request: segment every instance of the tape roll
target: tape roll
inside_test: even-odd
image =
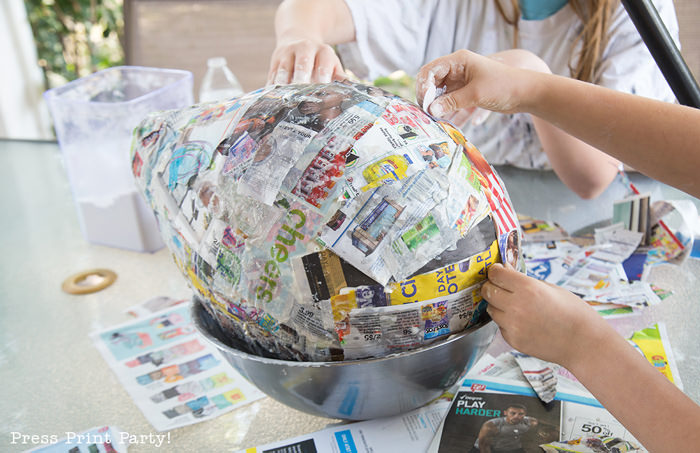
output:
[[[63,291],[72,294],[87,294],[99,291],[111,285],[117,279],[117,274],[111,270],[105,269],[91,269],[73,275],[64,280],[62,287]]]

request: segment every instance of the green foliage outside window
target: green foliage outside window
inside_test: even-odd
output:
[[[389,75],[376,78],[373,83],[375,86],[380,87],[392,93],[409,100],[415,101],[416,97],[415,88],[415,79],[404,72],[400,70]]]
[[[67,82],[105,68],[124,64],[123,39],[124,27],[122,5],[122,0],[24,0],[37,48],[38,62],[44,71],[48,88],[59,86]]]

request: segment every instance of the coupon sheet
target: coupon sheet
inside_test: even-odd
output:
[[[96,346],[143,414],[156,430],[164,431],[208,420],[263,397],[262,393],[245,379],[228,364],[219,352],[198,333],[190,318],[190,303],[185,303],[91,335]]]

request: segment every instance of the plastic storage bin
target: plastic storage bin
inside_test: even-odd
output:
[[[154,111],[181,108],[193,104],[193,75],[188,71],[130,66],[121,66],[100,71],[44,93],[53,121],[77,209],[81,229],[85,238],[92,243],[139,251],[155,251],[163,246],[152,211],[146,205],[137,191],[130,168],[129,156],[133,130],[147,114]]]

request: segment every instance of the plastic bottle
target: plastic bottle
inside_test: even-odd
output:
[[[236,77],[228,67],[225,57],[215,57],[207,59],[207,64],[208,68],[202,81],[199,94],[199,102],[205,102],[223,100],[231,98],[243,94],[243,89]]]

